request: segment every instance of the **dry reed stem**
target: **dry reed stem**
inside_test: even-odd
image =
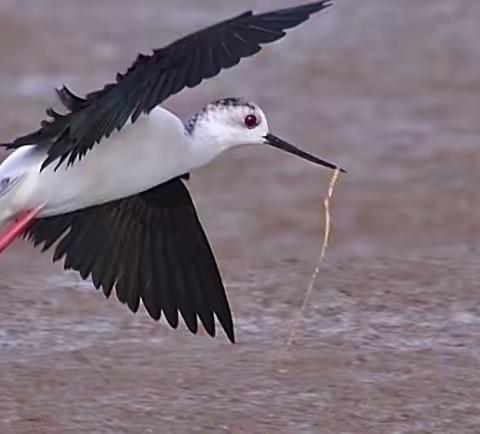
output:
[[[334,190],[340,175],[341,171],[337,168],[334,172],[330,181],[328,192],[324,200],[325,216],[325,222],[324,237],[320,255],[317,265],[312,276],[303,301],[301,309],[298,316],[295,320],[293,324],[292,330],[286,344],[286,349],[288,349],[295,341],[299,334],[301,322],[308,307],[314,285],[319,274],[322,265],[325,259],[331,232],[331,225],[330,202],[333,196]]]

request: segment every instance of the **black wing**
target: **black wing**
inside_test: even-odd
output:
[[[115,129],[120,130],[130,117],[133,122],[143,113],[148,113],[158,104],[187,87],[194,87],[203,80],[217,75],[221,69],[229,68],[239,63],[242,58],[246,58],[260,51],[262,45],[282,38],[285,34],[284,30],[294,27],[307,20],[310,15],[324,9],[332,4],[330,0],[323,0],[304,5],[262,14],[254,15],[251,11],[189,35],[161,49],[154,50],[152,55],[140,55],[125,74],[118,74],[115,83],[108,84],[101,90],[88,94],[85,99],[77,97],[64,88],[64,97],[70,112],[62,116],[50,109],[46,112],[52,119],[43,122],[41,128],[35,132],[16,139],[13,143],[4,144],[10,149],[33,144],[49,146],[48,155],[43,167],[58,159],[58,164],[66,160],[69,165],[80,159],[97,143],[104,137],[108,137]]]
[[[65,257],[64,268],[77,270],[84,280],[90,277],[97,289],[101,287],[107,298],[115,286],[118,299],[133,311],[137,311],[141,299],[151,317],[158,321],[163,313],[172,328],[177,328],[179,311],[191,333],[196,333],[198,328],[197,315],[210,336],[215,336],[214,314],[218,319],[229,338],[234,343],[234,331],[232,317],[219,271],[207,239],[199,221],[189,192],[181,180],[176,179],[138,195],[67,214],[37,220],[25,235],[37,246],[42,245],[44,252],[58,241],[53,254],[54,262]]]

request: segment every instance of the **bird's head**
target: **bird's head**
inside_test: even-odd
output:
[[[234,147],[246,145],[269,145],[298,156],[313,163],[333,169],[338,167],[328,162],[322,160],[296,147],[274,135],[270,132],[267,119],[263,110],[257,105],[240,98],[226,98],[209,104],[189,120],[186,125],[188,133],[193,137],[194,151],[198,156],[198,160],[204,164],[226,150]]]

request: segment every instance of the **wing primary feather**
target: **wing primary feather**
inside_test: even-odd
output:
[[[199,235],[196,229],[191,228],[184,236],[184,241],[190,245],[188,258],[189,264],[189,269],[186,273],[186,277],[188,285],[192,292],[192,299],[194,304],[194,308],[200,319],[203,326],[209,335],[215,337],[215,324],[214,315],[212,309],[209,305],[206,295],[211,288],[208,282],[206,282],[203,276],[202,263],[205,259],[202,255],[203,252],[199,251],[196,244],[196,241]],[[192,218],[192,216],[187,216],[187,220]],[[192,220],[195,221],[195,215]]]
[[[178,215],[171,215],[177,210],[175,208],[167,211],[166,222],[170,236],[168,238],[168,247],[169,253],[166,258],[170,269],[173,275],[172,279],[175,283],[175,292],[177,296],[179,310],[189,330],[195,334],[198,332],[198,325],[191,295],[191,289],[188,285],[186,278],[188,272],[189,265],[185,260],[188,256],[188,245],[183,243],[182,235],[180,231],[183,229],[181,222]]]
[[[160,294],[155,284],[153,264],[155,257],[152,253],[152,247],[153,231],[154,227],[150,212],[147,213],[144,231],[144,241],[142,259],[144,279],[144,284],[142,294],[143,303],[147,311],[152,318],[157,321],[161,318],[161,304]]]
[[[131,222],[131,217],[129,212],[125,210],[123,206],[124,202],[122,200],[121,204],[117,205],[115,211],[119,215],[115,217],[118,221],[118,225],[112,227],[117,229],[112,238],[117,239],[117,243],[113,250],[112,255],[109,262],[109,266],[104,269],[102,283],[104,294],[109,297],[114,287],[116,288],[117,283],[123,276],[123,274],[127,272],[128,266],[127,256],[131,233],[129,229]]]

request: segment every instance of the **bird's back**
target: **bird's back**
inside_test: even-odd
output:
[[[101,146],[96,147],[81,160],[67,168],[66,163],[58,168],[52,164],[40,172],[41,165],[45,158],[46,150],[34,146],[17,150],[0,167],[0,173],[6,168],[10,171],[17,169],[23,171],[24,178],[18,188],[16,195],[31,206],[32,198],[38,205],[47,204],[39,216],[50,216],[72,211],[139,193],[176,177],[188,171],[190,165],[189,156],[190,145],[181,120],[165,109],[158,107],[147,116],[143,117],[133,124],[128,125],[121,132],[116,132],[109,138],[103,140]],[[22,203],[17,204],[22,209]]]

